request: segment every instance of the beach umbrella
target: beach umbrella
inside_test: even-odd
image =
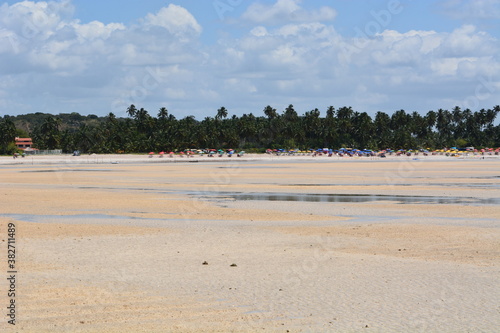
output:
[[[149,155],[154,155],[156,153],[152,152],[149,152]]]
[[[161,155],[164,155],[166,153],[162,151],[158,153]]]

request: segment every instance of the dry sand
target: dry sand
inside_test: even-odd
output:
[[[500,328],[499,286],[500,248],[500,158],[425,158],[351,159],[299,157],[247,156],[243,158],[149,158],[145,156],[73,156],[0,158],[0,263],[7,260],[7,224],[14,223],[16,227],[16,326],[9,325],[4,314],[0,323],[1,332],[415,332],[495,332]],[[3,264],[0,273],[0,305],[7,314],[8,265]],[[261,200],[237,200],[243,194],[259,194]]]

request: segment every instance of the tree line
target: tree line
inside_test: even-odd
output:
[[[116,117],[112,112],[102,118],[95,115],[83,116],[77,113],[55,115],[40,113],[0,117],[0,153],[12,153],[14,136],[31,137],[37,149],[62,149],[65,153],[77,150],[86,153],[136,153],[154,151],[177,151],[192,148],[230,148],[251,151],[262,151],[267,148],[303,149],[328,147],[335,148],[348,147],[377,150],[389,148],[396,149],[440,148],[457,146],[500,147],[500,125],[495,125],[495,120],[500,110],[500,106],[474,111],[457,107],[451,110],[428,111],[425,115],[416,112],[396,111],[390,115],[379,110],[373,118],[365,112],[358,112],[349,107],[328,107],[324,115],[316,108],[299,115],[292,104],[281,112],[268,105],[262,110],[262,115],[246,114],[228,117],[228,110],[224,107],[219,108],[214,116],[208,116],[201,120],[188,116],[178,119],[164,107],[160,108],[155,116],[142,108],[131,105],[126,110],[128,117]]]

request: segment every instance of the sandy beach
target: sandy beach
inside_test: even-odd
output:
[[[497,156],[452,158],[446,156],[369,158],[249,155],[242,158],[166,157],[139,155],[38,156],[21,158],[0,157],[0,234],[1,254],[0,305],[3,310],[0,331],[9,332],[496,332],[500,326],[500,160]],[[16,325],[8,324],[9,288],[7,260],[8,224],[15,225],[16,268]]]

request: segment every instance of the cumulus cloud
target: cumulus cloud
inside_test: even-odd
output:
[[[350,105],[361,111],[390,110],[395,104],[398,108],[423,110],[450,106],[446,104],[474,94],[476,85],[486,80],[500,92],[500,41],[473,24],[464,24],[450,32],[426,30],[385,30],[369,38],[361,39],[341,34],[331,20],[336,15],[333,9],[305,10],[299,0],[279,0],[269,6],[258,3],[251,4],[242,16],[248,24],[239,35],[227,35],[213,44],[205,45],[200,40],[203,29],[191,13],[183,7],[171,5],[137,19],[136,24],[106,23],[95,21],[84,24],[73,17],[73,8],[70,2],[38,2],[26,1],[0,7],[0,102],[6,113],[22,113],[39,111],[95,113],[103,115],[111,111],[120,116],[125,116],[126,107],[132,103],[151,110],[164,106],[176,115],[194,114],[198,119],[213,113],[223,104],[233,113],[259,112],[268,104],[279,109],[293,103],[299,113],[317,107]],[[481,101],[487,108],[494,97]]]
[[[449,0],[442,3],[443,12],[447,15],[454,19],[464,20],[469,21],[469,20],[500,19],[500,0]]]
[[[479,54],[484,55],[493,55],[497,49],[498,51],[498,41],[488,35],[485,32],[477,31],[476,27],[468,24],[456,29],[445,37],[443,41],[443,49],[446,56],[456,56],[454,57],[477,55]]]
[[[465,25],[449,33],[432,31],[409,31],[403,33],[388,29],[372,38],[367,38],[361,44],[357,39],[342,36],[331,26],[318,23],[288,24],[272,29],[261,27],[253,28],[245,38],[240,39],[236,48],[244,51],[245,57],[234,58],[225,75],[261,74],[253,83],[257,90],[275,92],[274,97],[288,92],[288,99],[306,101],[312,99],[326,103],[343,103],[373,110],[389,103],[416,108],[415,95],[426,96],[417,102],[420,107],[431,108],[449,101],[448,97],[456,94],[451,87],[457,87],[465,96],[473,94],[482,77],[500,77],[499,40],[473,26]],[[471,87],[467,94],[466,86]]]
[[[114,31],[121,30],[125,30],[125,26],[120,23],[111,23],[106,25],[101,22],[97,21],[93,21],[87,24],[82,24],[74,23],[73,26],[77,35],[80,39],[85,40],[105,39],[109,38]]]
[[[63,21],[72,15],[74,9],[70,2],[66,1],[60,2],[43,2],[21,1],[10,6],[5,3],[0,7],[0,22],[2,22],[0,30],[2,35],[8,37],[1,40],[0,49],[6,52],[11,52],[18,53],[27,48],[23,48],[27,41],[33,41],[46,40],[50,38],[59,30],[64,26]]]
[[[247,10],[242,16],[242,18],[251,22],[260,24],[264,23],[273,25],[285,22],[314,22],[329,21],[334,19],[336,15],[336,12],[333,8],[324,6],[317,10],[308,11],[300,6],[300,0],[278,0],[274,5],[267,5],[260,3],[255,3],[250,5]]]
[[[191,14],[183,7],[171,4],[166,7],[162,8],[155,14],[148,14],[146,17],[146,22],[151,25],[165,28],[172,34],[183,39],[193,36],[197,36],[202,32],[202,28]]]
[[[3,4],[0,8],[0,74],[9,85],[0,89],[0,94],[4,96],[0,102],[6,105],[17,105],[16,112],[32,111],[40,106],[52,112],[66,112],[68,106],[88,96],[89,103],[101,103],[102,112],[115,110],[112,105],[119,104],[125,108],[124,103],[139,102],[166,91],[169,96],[183,97],[182,88],[168,89],[160,84],[183,81],[191,71],[185,64],[198,64],[200,55],[190,40],[196,42],[202,28],[187,10],[179,6],[170,5],[139,20],[137,24],[129,26],[119,23],[104,23],[96,21],[83,24],[73,17],[74,8],[70,1],[55,1],[43,2],[23,1],[11,5]],[[31,97],[21,108],[15,100],[19,86],[23,86],[23,94]],[[53,104],[57,109],[49,109],[48,104]]]

